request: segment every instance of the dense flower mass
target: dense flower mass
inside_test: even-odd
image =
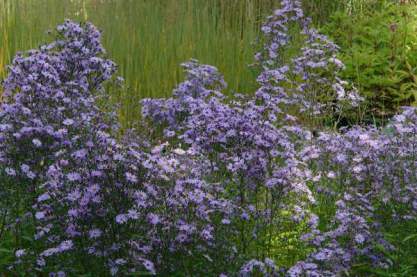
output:
[[[226,200],[213,196],[219,191],[201,179],[191,153],[185,152],[188,156],[176,158],[181,154],[161,154],[164,145],[147,152],[136,144],[121,145],[113,137],[117,129],[117,123],[112,115],[101,112],[96,103],[97,94],[103,93],[102,83],[112,77],[116,67],[112,62],[103,58],[104,52],[99,42],[100,34],[91,24],[82,26],[69,21],[57,28],[60,39],[51,44],[17,57],[10,69],[10,73],[4,84],[6,97],[2,107],[1,128],[2,165],[10,187],[3,187],[12,201],[15,183],[22,183],[18,190],[26,211],[34,215],[34,240],[42,246],[19,250],[15,266],[29,263],[27,270],[47,271],[55,268],[71,273],[77,262],[77,252],[102,262],[113,275],[123,270],[128,271],[147,270],[155,273],[155,266],[169,258],[169,254],[161,254],[169,247],[170,252],[188,255],[207,252],[214,244],[216,228],[212,226],[211,217],[228,217],[234,207]],[[187,245],[198,239],[201,248],[192,251]],[[54,256],[67,256],[65,264],[57,264]],[[170,213],[160,214],[164,209]],[[172,270],[162,263],[167,271]]]
[[[26,240],[15,240],[14,256],[7,269],[11,272],[49,274],[53,276],[75,275],[90,272],[102,276],[135,274],[235,276],[338,276],[361,261],[383,268],[390,266],[390,260],[385,254],[395,248],[384,237],[381,220],[415,220],[417,209],[417,148],[417,108],[407,108],[384,127],[353,127],[332,131],[323,128],[318,133],[309,129],[314,120],[320,128],[328,123],[337,125],[344,109],[357,106],[360,99],[338,75],[343,66],[336,56],[338,47],[311,27],[301,8],[299,1],[283,0],[281,8],[268,18],[262,30],[265,36],[264,49],[255,56],[260,68],[258,79],[259,87],[255,94],[225,96],[226,83],[217,68],[192,60],[183,64],[187,78],[174,89],[172,98],[142,100],[143,133],[127,130],[121,137],[115,115],[100,108],[98,99],[105,96],[105,84],[115,81],[116,65],[106,57],[100,42],[100,32],[91,24],[79,24],[69,21],[57,27],[57,40],[36,50],[16,55],[3,86],[5,91],[0,113],[0,165],[2,180],[0,195],[4,200],[0,210],[6,221],[6,231],[17,235],[25,232]],[[286,47],[301,40],[300,52],[286,60]]]
[[[337,58],[339,47],[311,26],[309,18],[305,17],[303,13],[301,1],[286,0],[281,2],[281,9],[275,11],[273,15],[269,16],[262,29],[264,36],[265,44],[262,50],[256,54],[256,60],[263,70],[257,79],[261,86],[255,94],[260,98],[265,100],[274,106],[285,104],[285,113],[295,113],[301,117],[320,125],[329,121],[338,124],[345,111],[359,105],[361,99],[354,89],[349,89],[349,84],[338,77],[340,72],[344,67],[343,63]],[[293,44],[301,45],[297,54],[287,54],[289,48],[294,49]]]

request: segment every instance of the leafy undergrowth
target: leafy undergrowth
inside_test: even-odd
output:
[[[372,123],[385,124],[393,114],[397,114],[403,105],[415,105],[417,100],[416,90],[417,86],[416,72],[417,62],[415,53],[417,37],[415,33],[417,3],[410,1],[396,1],[384,0],[382,1],[371,1],[364,5],[361,12],[349,13],[342,11],[336,12],[322,29],[327,34],[341,47],[340,59],[346,64],[346,70],[341,74],[344,78],[355,83],[361,94],[366,99],[365,103],[366,108],[360,117],[363,121]],[[357,114],[353,113],[348,116],[352,119],[357,118]]]
[[[385,254],[391,262],[392,264],[388,269],[371,268],[367,263],[359,263],[353,267],[352,275],[367,276],[415,276],[417,273],[417,259],[416,261],[417,250],[416,246],[417,242],[417,223],[414,221],[408,221],[404,222],[390,222],[383,225],[384,235],[387,239],[395,248],[395,251],[387,252]]]

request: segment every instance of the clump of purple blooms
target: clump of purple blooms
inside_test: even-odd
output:
[[[264,36],[264,47],[255,55],[256,61],[262,71],[258,78],[260,86],[256,93],[256,96],[267,101],[270,105],[283,107],[286,113],[294,114],[303,119],[305,123],[319,126],[332,124],[337,125],[347,110],[357,107],[362,99],[355,90],[346,82],[339,78],[340,71],[344,69],[344,65],[337,57],[339,48],[325,36],[320,34],[311,26],[309,18],[305,17],[302,8],[301,1],[283,0],[281,4],[281,9],[275,11],[273,15],[269,16],[262,28]],[[298,48],[296,53],[290,53],[288,49],[294,50]]]
[[[3,83],[4,97],[0,112],[0,167],[2,179],[0,194],[4,200],[0,212],[6,222],[3,227],[17,236],[24,232],[28,240],[15,239],[15,259],[7,268],[10,272],[49,274],[54,277],[90,272],[101,275],[154,274],[169,275],[176,274],[222,276],[336,276],[348,271],[359,261],[366,261],[374,266],[389,267],[391,262],[383,253],[394,249],[383,237],[380,219],[380,210],[388,211],[391,220],[415,220],[417,209],[417,108],[407,108],[384,127],[355,127],[329,131],[323,127],[317,136],[310,131],[311,126],[337,125],[345,110],[356,107],[361,100],[356,91],[338,77],[344,65],[337,58],[338,47],[310,26],[309,19],[304,16],[299,0],[283,0],[281,8],[268,18],[262,29],[265,46],[255,57],[260,69],[258,78],[259,87],[255,94],[225,96],[226,83],[216,68],[193,60],[183,64],[187,78],[175,88],[169,99],[143,99],[142,104],[143,123],[149,136],[129,130],[121,137],[116,115],[101,108],[99,98],[106,97],[105,84],[117,81],[115,64],[107,58],[100,41],[100,32],[91,24],[79,24],[69,21],[57,27],[57,39],[52,43],[16,56]],[[279,264],[276,239],[295,229],[300,230],[298,242],[306,247],[298,251],[297,260]],[[334,210],[324,218],[320,208],[321,200]],[[286,50],[299,42],[299,53],[288,58]]]

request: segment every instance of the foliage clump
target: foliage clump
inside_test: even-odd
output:
[[[386,123],[392,116],[401,111],[401,106],[417,105],[417,84],[416,72],[417,62],[415,54],[417,50],[417,37],[415,33],[417,8],[414,2],[403,1],[399,3],[395,1],[372,1],[363,5],[361,11],[351,12],[339,11],[332,15],[326,25],[323,26],[322,31],[330,36],[342,49],[338,56],[345,64],[346,68],[342,74],[343,77],[356,85],[362,96],[366,99],[363,112],[358,116],[353,113],[349,115],[350,121],[354,122],[358,120],[367,123]]]

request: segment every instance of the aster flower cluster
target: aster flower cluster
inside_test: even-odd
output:
[[[313,245],[315,250],[310,254],[306,260],[299,262],[288,271],[289,276],[332,276],[349,271],[351,267],[359,258],[366,257],[373,266],[385,268],[389,266],[389,260],[384,257],[381,251],[378,250],[377,245],[385,246],[386,251],[394,249],[383,237],[379,230],[377,221],[370,221],[375,220],[374,209],[368,198],[369,195],[365,195],[358,193],[353,194],[345,193],[342,198],[336,202],[336,212],[330,230],[323,232],[318,229],[318,216],[312,216],[310,222],[312,229],[311,233],[306,234],[301,238]]]
[[[304,235],[303,239],[314,245],[317,251],[312,253],[306,260],[295,265],[289,272],[294,276],[299,276],[305,274],[327,275],[344,272],[360,259],[366,259],[375,266],[388,267],[392,263],[380,252],[381,247],[386,252],[395,248],[383,238],[382,221],[397,222],[404,220],[415,220],[416,212],[416,197],[415,150],[414,146],[416,139],[416,109],[409,107],[400,114],[394,117],[388,125],[382,128],[366,127],[355,127],[340,133],[330,133],[322,132],[312,145],[305,148],[302,154],[302,159],[308,163],[314,177],[311,180],[314,185],[314,195],[329,202],[334,202],[336,211],[333,221],[334,226],[324,232],[316,228],[318,217],[313,215],[312,230]]]
[[[92,24],[82,26],[68,21],[58,27],[59,39],[53,43],[25,53],[18,54],[9,69],[9,74],[3,85],[4,92],[0,115],[1,127],[1,140],[0,147],[1,165],[4,171],[2,189],[9,220],[16,219],[9,227],[17,230],[24,229],[23,223],[41,220],[48,216],[44,211],[38,209],[37,204],[51,198],[44,185],[48,178],[48,168],[59,161],[64,165],[68,163],[66,157],[75,156],[82,161],[94,145],[90,139],[94,133],[104,133],[112,127],[117,127],[116,123],[112,125],[101,118],[98,107],[94,103],[95,93],[102,90],[101,82],[111,78],[115,70],[115,64],[102,57],[103,50],[100,44],[100,34]],[[74,180],[78,178],[76,174],[68,176]]]
[[[261,86],[256,93],[259,98],[264,99],[273,105],[284,103],[287,107],[284,112],[294,113],[307,122],[312,122],[315,126],[332,123],[337,125],[347,110],[358,106],[362,99],[351,85],[339,78],[340,71],[344,69],[344,64],[337,57],[339,47],[311,26],[310,19],[305,16],[302,9],[301,1],[286,0],[281,2],[281,8],[268,18],[262,29],[264,36],[264,46],[261,51],[256,54],[256,60],[263,72],[258,76],[258,81]],[[295,54],[288,51],[294,49],[294,45],[299,45],[299,51]]]
[[[219,191],[200,179],[190,153],[180,149],[167,156],[161,154],[162,145],[145,152],[146,142],[121,144],[115,139],[118,125],[113,115],[102,112],[97,105],[97,100],[104,93],[103,82],[112,79],[116,68],[114,63],[104,57],[99,31],[91,24],[80,25],[67,20],[63,25],[58,26],[58,40],[37,50],[19,54],[10,68],[10,74],[4,83],[5,93],[1,114],[1,165],[4,178],[2,193],[6,202],[15,204],[1,208],[10,211],[8,229],[23,229],[25,224],[35,227],[32,234],[33,242],[28,246],[18,243],[14,268],[30,272],[36,271],[43,272],[76,273],[76,267],[102,272],[104,267],[112,274],[142,270],[154,273],[157,268],[169,272],[173,269],[165,263],[176,254],[194,257],[207,254],[216,244],[216,229],[212,218],[225,221],[233,210],[231,203],[215,196]],[[228,246],[223,242],[216,250]]]
[[[194,59],[182,65],[186,73],[186,80],[178,85],[178,86],[173,92],[173,97],[168,99],[142,99],[142,115],[148,118],[152,118],[153,122],[164,127],[164,135],[171,137],[175,135],[175,130],[181,128],[187,116],[193,114],[194,110],[203,104],[205,101],[213,96],[218,97],[223,97],[220,91],[227,86],[222,76],[215,67],[207,65],[201,65]]]
[[[315,157],[306,155],[305,160],[313,160],[314,168],[320,168],[317,172],[320,176],[333,179],[335,182],[344,183],[363,192],[372,193],[372,197],[377,199],[386,204],[395,202],[407,208],[400,215],[397,211],[393,211],[394,215],[400,218],[413,218],[415,214],[415,182],[416,178],[415,171],[415,158],[416,151],[414,146],[416,138],[416,107],[406,107],[403,112],[395,116],[387,126],[379,128],[369,127],[356,127],[339,134],[331,133],[321,133],[314,144]]]
[[[184,65],[188,78],[179,88],[199,80],[199,90],[203,95],[195,94],[191,96],[187,90],[176,89],[172,99],[144,99],[143,117],[148,119],[155,128],[165,128],[166,140],[175,136],[177,144],[184,146],[200,155],[208,166],[204,171],[203,176],[212,182],[219,183],[225,190],[224,197],[231,201],[240,213],[234,215],[233,224],[229,229],[236,228],[236,236],[233,240],[239,240],[238,252],[242,257],[262,244],[272,248],[269,237],[279,232],[281,222],[275,217],[283,207],[292,211],[293,207],[287,200],[292,193],[297,193],[302,200],[314,201],[311,193],[305,182],[305,169],[296,157],[303,140],[311,136],[310,132],[299,127],[290,125],[291,120],[279,122],[278,118],[284,116],[277,110],[271,110],[269,106],[262,103],[258,104],[256,100],[238,94],[235,99],[229,100],[218,90],[213,90],[212,84],[223,79],[214,68],[210,73],[207,66],[199,64],[194,60]],[[172,103],[182,103],[177,110],[173,108],[169,114],[151,113],[155,106],[170,108]],[[183,114],[184,106],[190,108]],[[258,205],[261,198],[263,205]],[[228,219],[224,224],[231,224]]]
[[[336,58],[338,47],[311,27],[298,0],[283,0],[281,8],[268,18],[262,30],[265,36],[265,48],[255,56],[262,69],[258,77],[259,88],[254,95],[225,96],[226,83],[217,68],[192,60],[183,64],[187,78],[174,89],[171,99],[143,99],[142,104],[143,125],[153,137],[127,130],[121,140],[115,115],[100,108],[98,100],[106,95],[104,85],[115,80],[116,65],[106,57],[100,42],[100,32],[91,24],[79,24],[69,21],[57,27],[57,40],[36,50],[18,54],[9,69],[9,75],[3,84],[5,92],[0,112],[0,172],[2,179],[0,194],[4,200],[0,210],[7,220],[7,231],[18,235],[25,230],[30,238],[29,242],[16,239],[15,260],[8,269],[12,271],[48,273],[52,276],[63,276],[91,272],[101,275],[154,274],[168,275],[179,274],[221,276],[337,276],[349,270],[356,262],[365,260],[376,266],[388,267],[390,262],[377,245],[388,251],[394,248],[384,239],[381,228],[381,208],[393,220],[415,220],[417,209],[417,177],[416,173],[417,109],[408,107],[383,128],[357,127],[313,135],[304,119],[316,117],[320,125],[331,112],[337,122],[346,106],[357,106],[359,98],[338,75],[344,65]],[[295,262],[279,264],[277,239],[285,243],[282,234],[300,229],[297,242],[305,247]],[[296,42],[297,32],[301,42],[299,54],[287,60],[285,52]],[[333,211],[323,216],[320,202],[326,203]]]
[[[2,188],[6,191],[10,190],[9,197],[18,199],[13,216],[19,216],[20,205],[24,205],[24,210],[33,215],[30,219],[36,227],[35,240],[38,241],[45,237],[46,242],[41,249],[27,249],[25,257],[36,256],[35,268],[39,270],[47,264],[44,258],[71,251],[77,247],[71,236],[77,229],[72,220],[60,220],[57,215],[57,206],[64,207],[69,211],[60,210],[61,213],[68,213],[69,218],[88,214],[90,205],[99,203],[103,200],[100,194],[101,188],[98,180],[106,167],[105,162],[114,156],[115,143],[106,132],[117,128],[117,122],[104,117],[95,103],[97,96],[103,92],[103,82],[112,78],[116,68],[115,64],[104,57],[104,50],[100,43],[100,32],[91,24],[80,25],[67,20],[63,25],[57,26],[58,40],[39,49],[17,55],[9,69],[10,73],[4,83],[5,95],[1,110],[1,162],[7,176],[5,184],[10,186]],[[101,161],[97,165],[95,175],[88,170],[95,161]],[[55,179],[59,173],[66,182],[60,182]],[[88,174],[89,182],[82,184]],[[62,241],[59,235],[68,234]],[[47,248],[48,244],[54,244],[55,247]],[[70,206],[80,204],[81,208]]]

